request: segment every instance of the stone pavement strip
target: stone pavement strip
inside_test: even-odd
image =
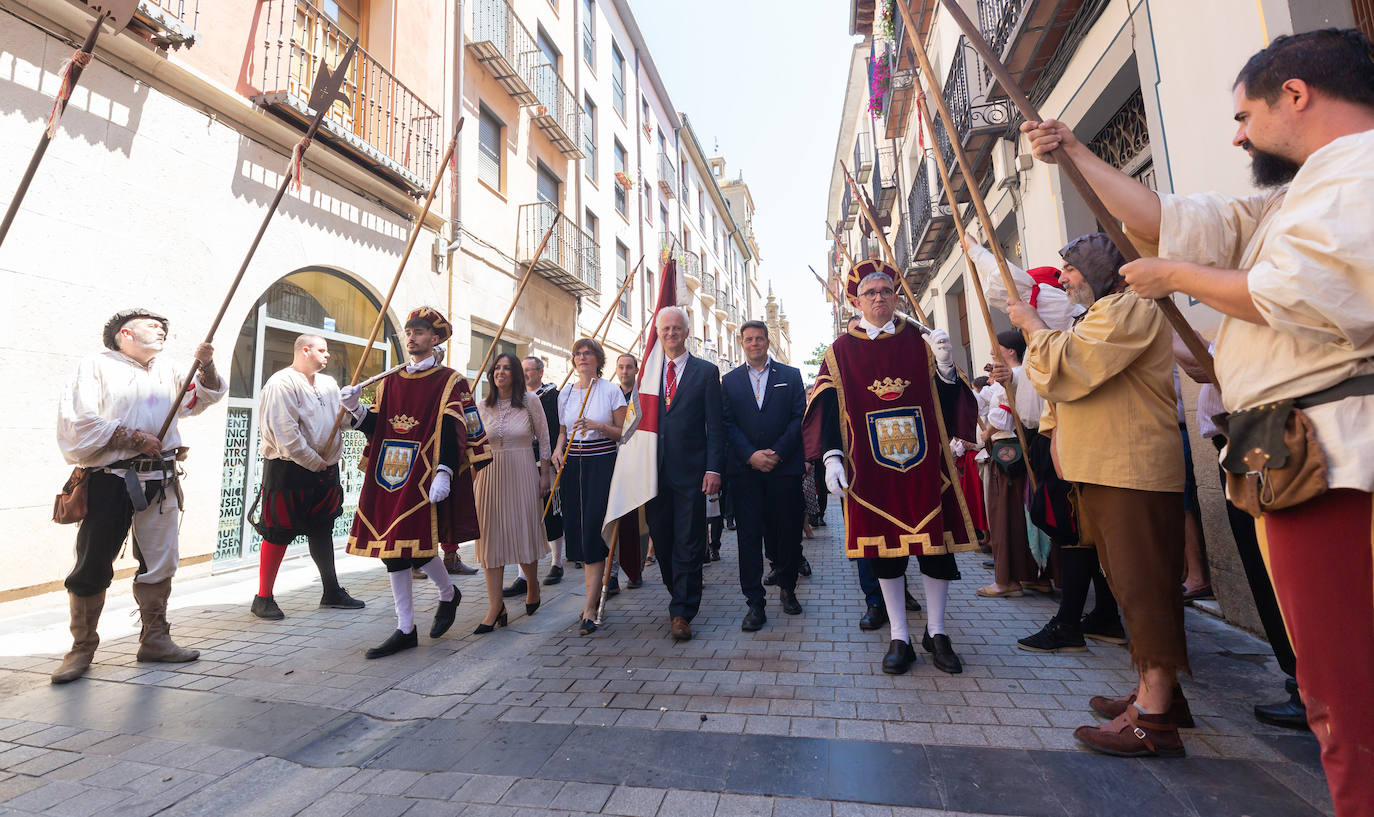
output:
[[[534,617],[511,603],[512,625],[481,637],[469,634],[486,611],[480,575],[459,579],[466,598],[448,636],[387,660],[365,661],[361,650],[384,639],[394,626],[388,579],[373,561],[340,555],[339,570],[352,593],[369,604],[365,611],[320,610],[313,565],[299,558],[284,566],[276,597],[288,618],[268,623],[248,614],[257,576],[251,571],[177,581],[170,616],[179,642],[202,650],[202,660],[184,665],[140,665],[127,581],[111,589],[95,664],[86,680],[54,688],[46,677],[68,645],[65,598],[57,594],[0,605],[0,813],[148,815],[520,815],[728,815],[911,817],[930,814],[1085,815],[1132,812],[1178,815],[1322,815],[1332,811],[1312,736],[1263,727],[1248,712],[1253,703],[1282,696],[1282,681],[1266,643],[1199,612],[1187,615],[1194,678],[1183,681],[1199,727],[1185,732],[1187,759],[1146,761],[1109,758],[1078,749],[1071,729],[1094,721],[1085,704],[1091,694],[1129,692],[1134,684],[1126,649],[1094,644],[1087,652],[1048,656],[1018,651],[1014,640],[1038,629],[1057,605],[1048,595],[989,601],[973,594],[988,577],[977,554],[963,554],[948,614],[950,635],[965,662],[963,675],[940,674],[925,658],[904,677],[880,673],[888,632],[863,633],[856,626],[864,607],[852,566],[841,556],[839,513],[832,503],[828,525],[805,545],[815,573],[798,587],[804,614],[783,616],[772,593],[764,630],[744,634],[733,533],[726,534],[722,561],[707,565],[705,598],[690,643],[669,640],[665,591],[651,565],[644,586],[611,599],[605,626],[591,637],[577,636],[583,575],[571,566]],[[436,598],[431,583],[417,581],[418,624],[425,633]],[[924,615],[913,613],[912,632],[920,633]]]

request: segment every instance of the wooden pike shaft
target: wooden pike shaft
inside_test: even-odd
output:
[[[517,304],[531,276],[534,268],[563,215],[560,211],[555,210],[553,221],[546,231],[530,261],[500,326],[476,374],[480,378],[494,354],[500,339]]]
[[[842,160],[840,165],[853,194],[859,203],[861,211],[879,240],[887,262],[896,270],[899,268],[892,248],[881,228],[863,192],[847,169]],[[900,277],[902,271],[898,270]]]
[[[298,151],[293,151],[293,162],[285,174],[267,210],[256,234],[204,339],[204,343],[211,343],[276,211],[290,186],[294,173],[304,163],[304,155],[332,105],[332,96],[319,109],[298,145]],[[200,361],[193,358],[191,366],[181,387],[158,433],[159,440],[165,437],[179,409],[181,402],[200,368]],[[357,45],[352,42],[336,70],[345,71]],[[411,244],[407,246],[407,256],[414,239],[412,235]],[[366,349],[372,348],[370,340]],[[448,160],[446,156],[444,162],[446,166]],[[383,313],[379,313],[380,320]]]
[[[615,563],[618,548],[619,530],[619,522],[612,528],[612,536],[608,555],[605,561],[601,591],[596,614],[595,623],[600,627],[609,594],[609,584],[612,577],[611,565]]]
[[[572,436],[575,432],[570,429],[568,439],[565,445],[564,456],[558,468],[542,513],[541,519],[548,514],[559,485],[568,457],[568,449],[572,444]],[[575,423],[583,419],[587,403],[595,385],[594,378],[587,389],[580,407]]]
[[[937,108],[949,139],[949,144],[954,150],[954,157],[967,182],[967,187],[983,231],[989,236],[993,257],[998,263],[998,270],[1002,275],[1002,283],[1013,296],[1017,290],[1001,246],[996,240],[998,233],[992,223],[992,218],[973,173],[973,167],[959,142],[959,130],[955,128],[954,120],[941,93],[934,93]],[[998,340],[998,332],[992,323],[992,314],[988,309],[988,302],[982,293],[982,282],[969,251],[963,251],[978,297],[978,306],[982,313],[982,320],[988,329],[988,338],[994,349],[1003,349]],[[948,167],[937,143],[933,151],[936,156],[936,167],[940,172],[940,179],[944,184],[945,191],[960,240],[964,239],[963,222],[959,212],[959,202],[955,198]],[[921,72],[928,83],[936,74],[930,65],[924,44],[916,43],[915,28],[911,26],[911,15],[901,0],[896,1],[910,36],[908,46],[921,67]],[[1023,452],[1032,452],[1026,440],[1025,428],[1021,423],[1021,416],[1015,409],[1017,394],[1011,380],[1006,381],[1007,396],[1011,401],[1011,419]],[[934,125],[927,110],[922,108],[923,123],[934,138]],[[1035,476],[1026,471],[1029,480],[1035,488]]]
[[[1022,116],[1026,121],[1043,121],[1043,118],[984,39],[978,29],[954,0],[940,0],[947,12],[985,62]],[[1049,154],[1069,179],[1127,262],[1140,258],[1140,254],[1128,238],[1119,223],[1098,196],[1075,163],[1060,147]],[[1155,300],[1166,318],[1213,383],[1217,383],[1212,356],[1204,343],[1170,297]],[[914,32],[905,0],[897,0],[908,31]],[[943,96],[936,96],[943,110]]]
[[[356,385],[379,334],[391,302],[414,246],[423,227],[424,218],[428,213],[457,144],[465,119],[460,117],[436,174],[408,239],[397,268],[370,332],[367,342],[350,378],[350,385]],[[342,408],[336,419],[331,436],[331,440],[340,433],[347,411]]]
[[[53,138],[49,133],[49,129],[45,126],[44,130],[0,225],[0,244],[3,244],[22,202],[46,151]],[[71,93],[75,88],[84,69],[83,63],[74,58],[67,69],[67,77],[69,81],[59,88],[59,96],[56,101],[58,118],[64,113],[70,99]],[[89,56],[92,52],[106,17],[105,13],[99,13],[90,31],[78,52]]]

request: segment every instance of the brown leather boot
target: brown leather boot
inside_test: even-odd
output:
[[[70,627],[73,637],[73,645],[51,677],[51,684],[65,684],[82,677],[88,670],[99,642],[97,627],[105,600],[105,591],[84,597],[69,593],[70,613]]]
[[[670,633],[673,641],[687,641],[692,639],[692,633],[690,624],[685,617],[677,616],[672,616],[671,621]]]
[[[1095,696],[1090,699],[1090,708],[1109,719],[1114,719],[1118,717],[1135,703],[1138,689],[1126,696],[1114,698],[1103,696]],[[1195,722],[1191,714],[1189,705],[1181,690],[1181,686],[1175,686],[1169,709],[1164,715],[1178,728],[1195,728]]]
[[[198,660],[200,651],[181,648],[170,638],[170,627],[166,615],[171,586],[171,579],[153,584],[133,582],[133,594],[140,611],[142,626],[139,649],[136,657],[138,661],[181,663]]]
[[[1133,705],[1129,705],[1120,716],[1110,721],[1095,725],[1078,727],[1074,733],[1077,740],[1090,748],[1105,754],[1121,757],[1183,757],[1186,753],[1178,729],[1166,715],[1147,715],[1142,713]]]

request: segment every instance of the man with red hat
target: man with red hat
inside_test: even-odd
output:
[[[414,623],[412,568],[421,569],[438,586],[440,601],[429,637],[439,639],[453,623],[461,596],[438,555],[441,542],[459,542],[477,538],[478,526],[471,474],[491,460],[486,437],[468,382],[459,372],[438,364],[434,347],[451,336],[451,326],[436,309],[421,307],[411,312],[404,327],[409,365],[379,382],[371,406],[361,406],[359,390],[352,386],[340,390],[340,401],[354,416],[353,427],[369,437],[359,468],[366,474],[348,542],[348,553],[382,559],[390,577],[397,617],[397,629],[384,643],[365,652],[368,659],[388,656],[418,646],[418,633]]]
[[[108,319],[101,336],[108,351],[84,359],[63,393],[58,412],[57,440],[67,462],[86,470],[87,508],[76,537],[76,564],[64,582],[69,594],[73,646],[51,678],[53,684],[70,683],[86,673],[99,642],[97,628],[116,558],[132,526],[134,533],[133,553],[138,562],[132,590],[143,621],[137,660],[161,662],[196,661],[200,652],[182,648],[172,641],[166,614],[172,579],[178,565],[178,528],[181,499],[177,461],[185,452],[180,446],[178,417],[199,414],[226,394],[227,384],[214,367],[212,345],[201,342],[193,354],[200,367],[163,437],[157,435],[184,384],[188,367],[170,362],[160,355],[167,337],[168,319],[148,309],[125,309]]]
[[[926,344],[915,324],[896,314],[896,270],[880,261],[868,260],[855,265],[847,279],[848,298],[864,313],[861,321],[834,342],[826,352],[808,402],[803,429],[807,460],[824,457],[826,484],[833,493],[842,495],[847,557],[867,560],[876,576],[889,614],[891,641],[881,667],[888,674],[904,674],[916,660],[905,617],[904,576],[911,555],[918,559],[927,596],[928,624],[922,644],[940,670],[954,675],[963,667],[945,631],[944,616],[950,582],[960,577],[953,553],[977,549],[977,540],[949,447],[951,437],[974,439],[977,410],[973,393],[958,383],[949,343]]]

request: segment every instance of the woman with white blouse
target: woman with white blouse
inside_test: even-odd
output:
[[[541,513],[543,497],[550,489],[548,424],[540,400],[525,390],[520,359],[509,353],[498,355],[487,375],[488,395],[477,405],[494,456],[489,466],[476,473],[474,488],[481,533],[475,544],[476,557],[483,570],[488,597],[488,613],[474,634],[484,634],[507,624],[508,618],[502,595],[505,565],[520,564],[527,575],[536,575],[537,561],[547,549]],[[526,613],[533,616],[540,604],[538,582],[529,582],[526,593]],[[531,444],[537,440],[537,467]]]
[[[609,550],[601,534],[627,403],[623,393],[617,385],[600,377],[605,365],[605,353],[599,342],[590,338],[580,338],[572,346],[572,363],[577,377],[572,386],[561,391],[558,400],[560,434],[554,457],[555,466],[565,469],[560,482],[560,497],[563,510],[567,559],[585,563],[584,575],[586,602],[579,631],[584,636],[597,629],[594,622]]]

